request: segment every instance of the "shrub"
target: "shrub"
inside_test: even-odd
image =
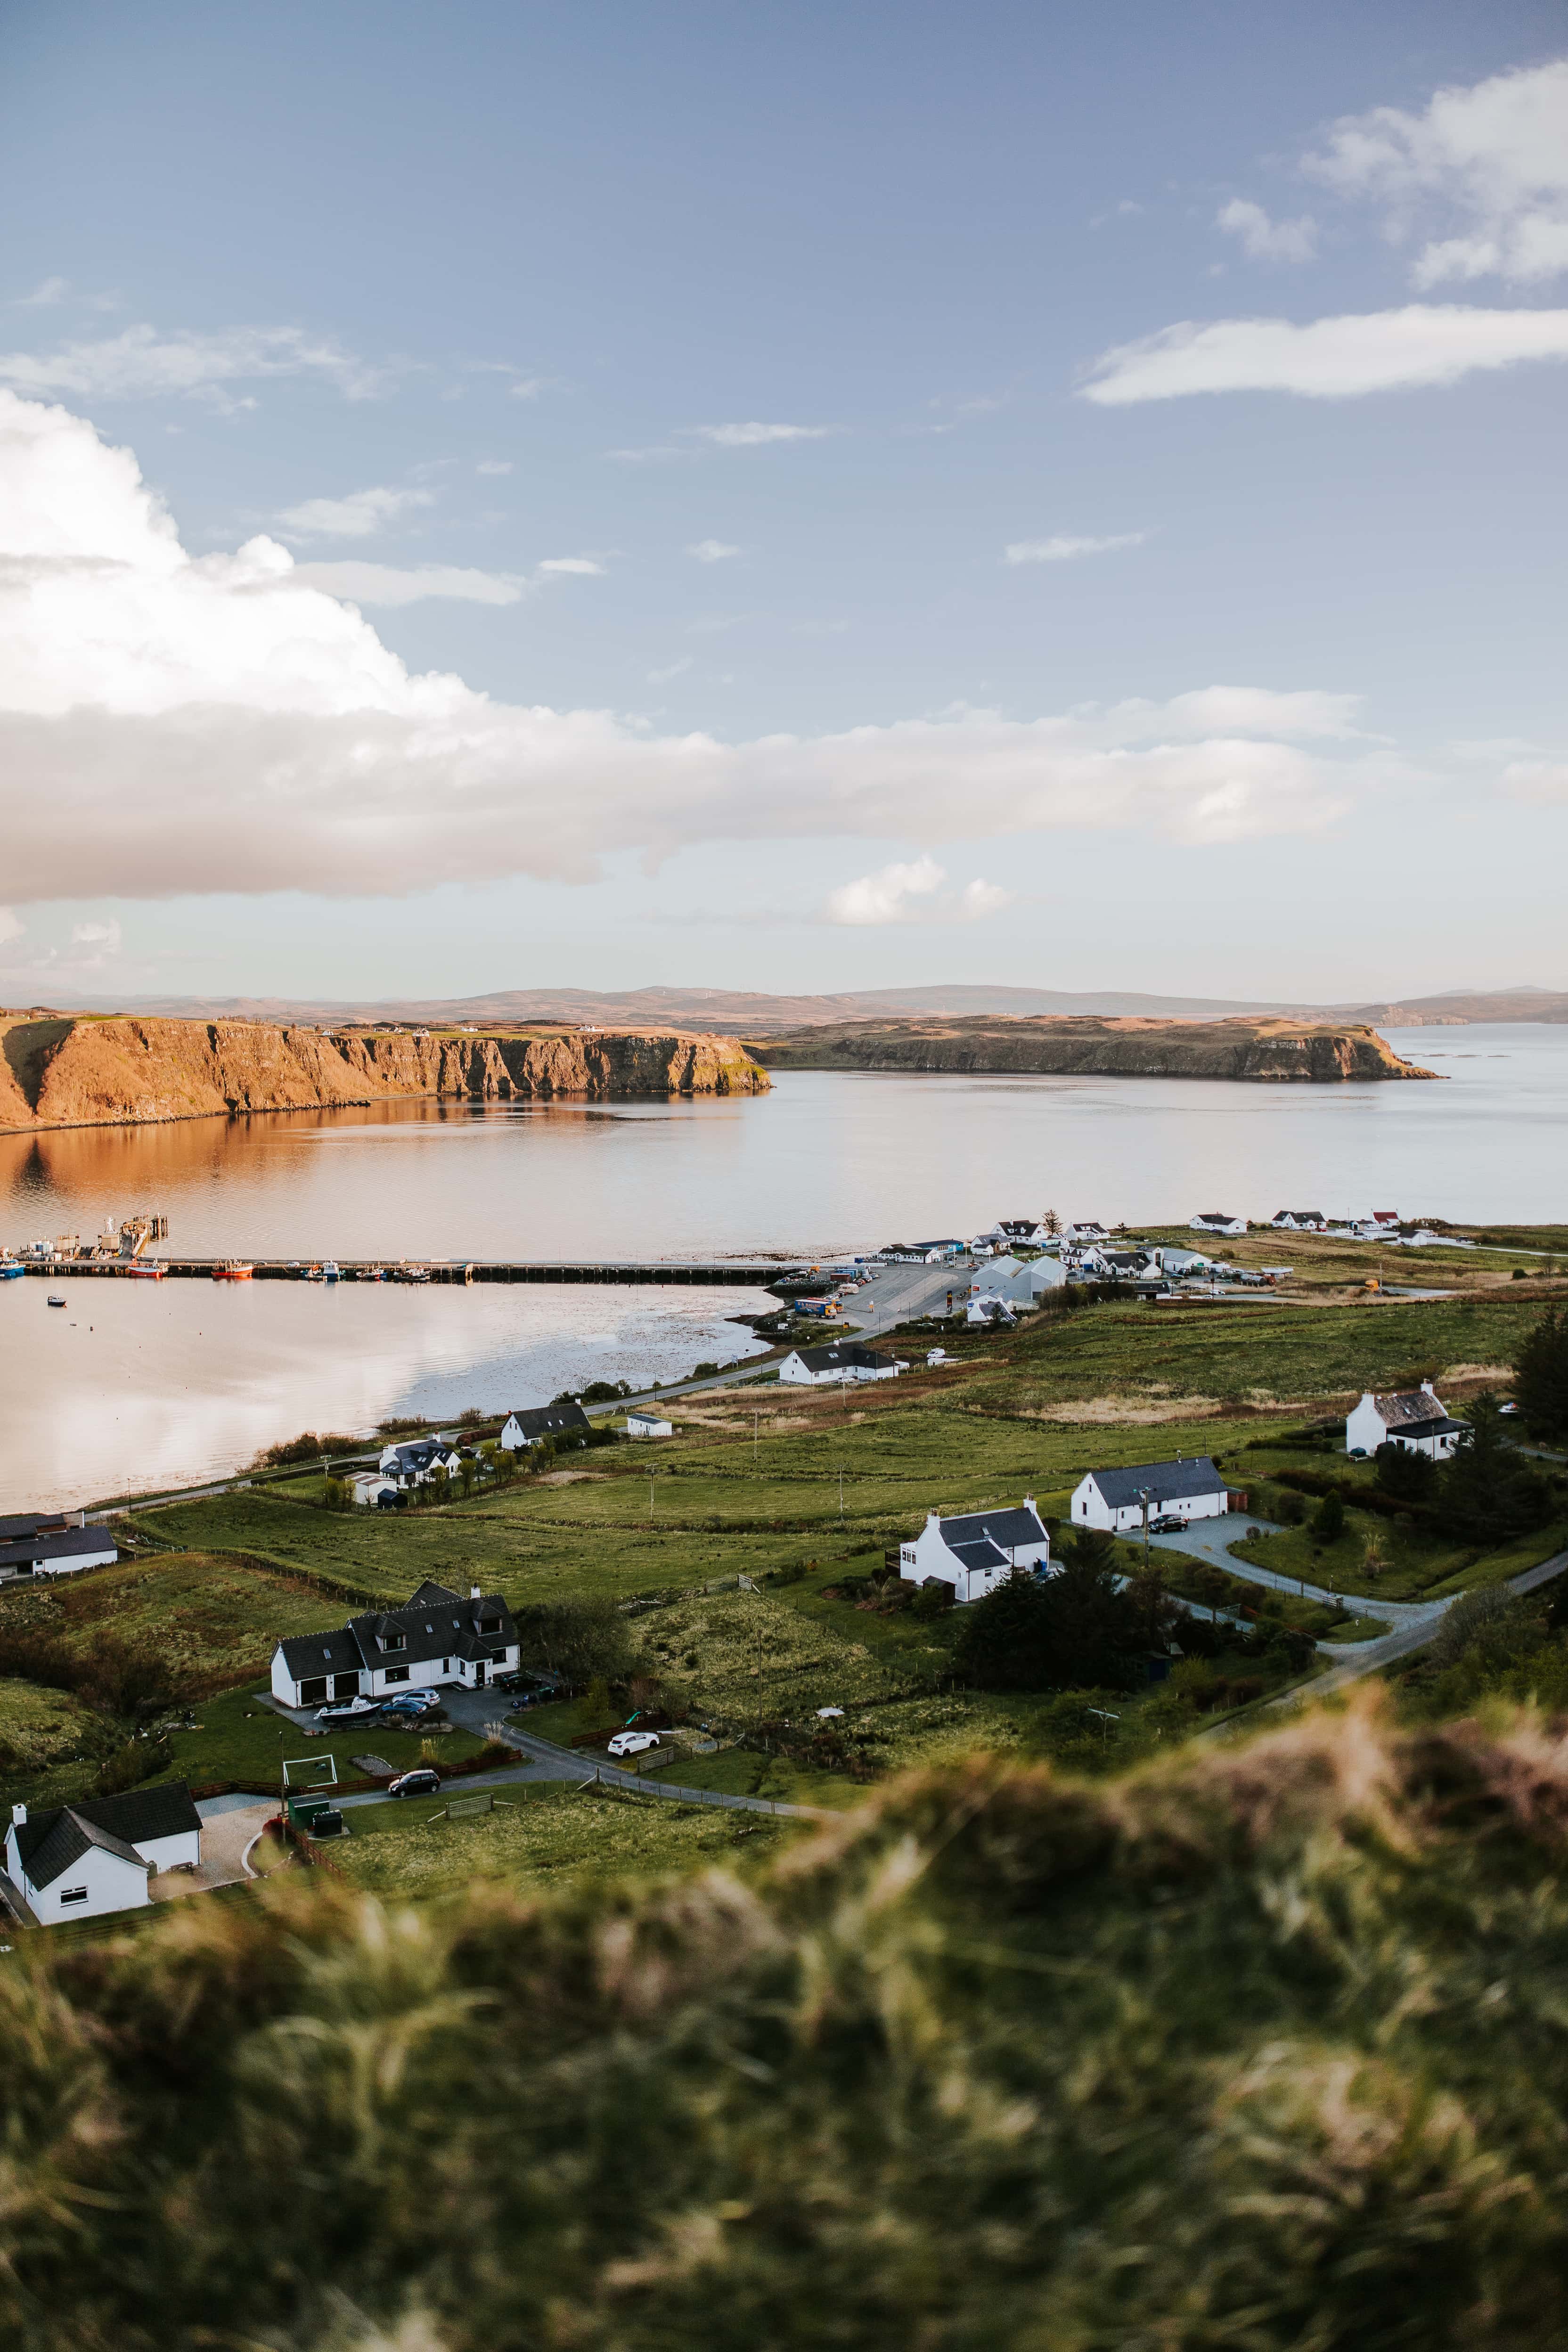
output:
[[[1542,1437],[1568,1436],[1568,1308],[1561,1306],[1547,1309],[1525,1339],[1515,1360],[1515,1398],[1532,1432]]]
[[[1331,1492],[1321,1499],[1312,1519],[1312,1533],[1321,1543],[1328,1544],[1337,1541],[1343,1533],[1345,1523],[1345,1507],[1338,1492]]]

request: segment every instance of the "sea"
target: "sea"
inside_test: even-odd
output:
[[[1390,1043],[1441,1082],[1274,1087],[1166,1079],[782,1072],[763,1097],[489,1106],[424,1102],[0,1138],[0,1243],[14,1247],[144,1213],[167,1217],[169,1255],[752,1264],[765,1256],[816,1261],[1054,1211],[1136,1227],[1218,1208],[1261,1221],[1286,1207],[1510,1223],[1568,1222],[1568,1027],[1523,1024],[1386,1031]],[[141,1283],[32,1277],[0,1285],[0,1513],[47,1503],[74,1506],[233,1474],[267,1444],[306,1429],[366,1436],[386,1417],[533,1404],[596,1379],[667,1380],[757,1351],[742,1316],[772,1304],[761,1290],[727,1286]]]

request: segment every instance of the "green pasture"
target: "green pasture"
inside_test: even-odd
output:
[[[169,1763],[156,1777],[200,1785],[221,1781],[260,1784],[269,1789],[279,1785],[281,1759],[333,1758],[340,1785],[363,1777],[352,1759],[355,1754],[376,1754],[399,1772],[421,1760],[422,1741],[429,1736],[439,1767],[477,1754],[484,1742],[458,1728],[435,1735],[387,1727],[377,1721],[331,1730],[325,1738],[307,1738],[255,1696],[261,1685],[253,1683],[195,1706],[195,1729],[176,1729],[168,1736]]]

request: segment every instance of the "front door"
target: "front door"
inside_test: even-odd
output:
[[[483,1662],[476,1663],[474,1682],[476,1689],[485,1686],[486,1677],[486,1667]]]

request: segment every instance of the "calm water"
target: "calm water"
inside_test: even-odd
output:
[[[140,1209],[168,1215],[171,1253],[271,1255],[691,1258],[839,1252],[1046,1210],[1137,1223],[1220,1207],[1263,1219],[1283,1205],[1519,1221],[1568,1219],[1568,1027],[1520,1026],[1389,1033],[1399,1050],[1446,1075],[1447,1084],[1278,1088],[1181,1081],[785,1074],[762,1099],[482,1109],[424,1104],[0,1139],[0,1242],[81,1233]],[[538,1402],[595,1375],[672,1378],[701,1357],[742,1354],[750,1335],[722,1318],[762,1303],[748,1292],[660,1293],[634,1289],[58,1284],[71,1298],[66,1313],[46,1308],[42,1282],[0,1285],[0,1510],[37,1499],[70,1500],[232,1469],[273,1438],[305,1426],[366,1429],[385,1414]]]

